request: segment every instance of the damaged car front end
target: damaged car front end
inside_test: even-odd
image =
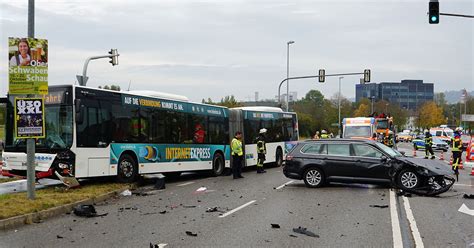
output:
[[[449,190],[455,182],[453,175],[453,172],[446,168],[445,164],[437,160],[425,159],[401,156],[396,156],[391,160],[387,162],[390,163],[390,175],[392,179],[392,185],[396,188],[400,189],[406,192],[427,196],[436,196]]]

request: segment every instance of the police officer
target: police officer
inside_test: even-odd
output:
[[[321,133],[321,137],[319,138],[324,139],[329,139],[329,135],[328,135],[326,130],[322,130]]]
[[[428,159],[429,155],[430,153],[431,155],[431,159],[433,159],[435,158],[434,153],[432,147],[433,143],[433,139],[432,136],[429,131],[426,131],[425,134],[425,140],[424,138],[425,144],[425,159]]]
[[[231,153],[233,160],[232,166],[233,178],[234,179],[244,178],[241,174],[242,169],[243,153],[241,138],[242,138],[242,133],[239,131],[237,131],[234,137],[231,142]]]
[[[459,181],[458,176],[459,175],[458,168],[461,159],[462,153],[462,142],[460,136],[459,130],[456,130],[454,133],[454,137],[452,141],[452,156],[453,158],[452,169],[455,173],[457,180],[458,181]]]
[[[259,135],[256,140],[257,142],[257,152],[258,156],[257,163],[257,173],[266,173],[263,166],[266,159],[266,148],[265,135],[267,131],[267,129],[263,128],[259,130]]]

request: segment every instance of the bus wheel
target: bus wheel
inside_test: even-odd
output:
[[[117,178],[119,182],[124,183],[130,183],[135,181],[137,177],[138,173],[138,169],[137,164],[133,157],[127,154],[125,154],[120,157],[118,165],[118,173]]]
[[[276,167],[279,167],[283,165],[283,153],[281,149],[282,148],[277,148],[276,153],[275,159],[276,157],[275,163]]]
[[[212,164],[213,168],[212,169],[212,175],[214,176],[218,176],[222,175],[225,169],[225,165],[223,156],[219,153],[216,153],[214,156]]]

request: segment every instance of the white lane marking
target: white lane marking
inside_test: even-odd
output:
[[[240,206],[223,214],[218,217],[222,218],[225,217],[238,211],[254,203],[255,202],[257,201],[255,200],[253,200]]]
[[[416,222],[411,209],[408,198],[404,196],[403,197],[404,206],[408,221],[409,221],[411,230],[415,243],[415,247],[419,248],[423,248],[424,246],[421,236],[417,227]]]
[[[293,180],[290,181],[285,183],[281,185],[276,188],[274,188],[278,190],[294,182]]]
[[[195,183],[196,182],[188,182],[184,183],[183,183],[176,186],[180,187],[188,185]]]
[[[393,247],[397,248],[401,248],[403,247],[403,243],[402,239],[400,226],[398,213],[396,203],[395,194],[392,189],[391,191],[390,189],[390,212],[392,228],[393,238]]]
[[[463,203],[461,207],[458,210],[458,211],[469,215],[474,216],[474,209],[472,210],[470,209]]]
[[[474,187],[474,185],[462,184],[454,184],[454,186],[461,186],[470,187]]]

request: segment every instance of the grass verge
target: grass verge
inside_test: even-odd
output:
[[[28,200],[27,197],[26,192],[0,195],[0,220],[15,216],[36,212],[62,205],[88,199],[92,197],[97,196],[123,188],[128,185],[125,184],[113,183],[92,183],[79,187],[81,188],[68,190],[64,187],[54,187],[42,189],[36,191],[36,200]]]
[[[0,178],[0,183],[3,183],[12,181],[21,180],[18,178]]]

